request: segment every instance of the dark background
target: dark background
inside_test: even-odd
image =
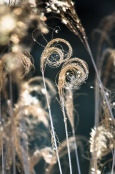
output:
[[[76,114],[75,116],[76,134],[77,135],[81,135],[88,138],[89,139],[91,128],[93,128],[94,124],[94,103],[95,105],[94,98],[94,85],[95,73],[89,56],[87,52],[77,36],[76,36],[64,25],[60,22],[60,20],[52,16],[53,17],[49,18],[47,23],[49,27],[55,28],[56,25],[57,27],[58,33],[54,33],[54,38],[59,37],[63,38],[68,41],[71,45],[73,49],[73,56],[71,57],[77,57],[82,59],[86,61],[89,67],[89,75],[88,79],[84,84],[80,86],[79,90],[75,91],[74,94],[74,101],[75,109],[77,112],[79,116],[79,122],[77,126],[78,119]],[[79,0],[75,1],[75,5],[76,9],[78,15],[81,20],[81,22],[85,29],[89,44],[90,44],[92,52],[93,52],[94,58],[96,58],[96,46],[95,42],[92,41],[91,35],[93,31],[97,28],[99,23],[101,19],[107,15],[108,15],[115,11],[115,0]],[[51,106],[55,129],[56,133],[59,138],[60,142],[61,141],[65,138],[65,134],[62,113],[58,102],[54,99]],[[33,73],[34,76],[39,75],[41,76],[40,67],[40,57],[43,50],[43,48],[39,45],[35,44],[33,49],[32,52],[34,59],[36,70],[34,74]],[[85,154],[81,156],[81,166],[82,174],[86,174],[88,173],[89,165],[89,160],[84,158],[88,158],[88,141],[85,145],[84,143]],[[45,77],[47,77],[54,81],[55,81],[56,74],[59,72],[60,68],[55,69],[47,67],[45,73]],[[39,43],[41,43],[44,45],[48,44],[44,41],[43,37],[39,37],[38,39]],[[50,31],[46,38],[50,42],[51,38],[52,31]],[[68,127],[69,135],[71,135],[71,128],[69,122],[68,123]],[[77,173],[76,170],[72,173]],[[58,26],[59,26],[61,30],[59,30]]]

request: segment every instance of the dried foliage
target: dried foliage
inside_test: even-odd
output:
[[[62,21],[74,34],[78,36],[83,43],[85,43],[86,37],[85,31],[77,14],[74,7],[74,3],[72,1],[68,0],[62,0],[64,1],[58,0],[48,0],[50,1],[46,2],[46,11],[47,13],[52,12],[56,13],[56,14],[60,15]]]
[[[44,50],[41,56],[41,69],[43,70],[44,68],[44,71],[47,63],[48,63],[49,66],[53,67],[57,67],[61,65],[62,63],[70,58],[72,54],[72,48],[70,44],[65,40],[61,38],[58,38],[51,40],[47,45]],[[68,54],[67,52],[65,56],[64,52],[62,48],[64,47],[59,48],[57,47],[61,45],[59,44],[60,42],[65,43],[63,44],[67,45],[68,49]]]
[[[85,61],[82,60],[77,58],[73,58],[69,60],[65,62],[65,63],[62,67],[61,71],[59,75],[59,79],[58,88],[60,97],[62,94],[63,96],[63,92],[64,88],[69,89],[73,89],[71,88],[75,89],[79,87],[85,80],[86,78],[87,80],[88,74],[88,67]]]
[[[112,171],[114,174],[114,159],[115,139],[115,118],[111,119],[110,113],[106,103],[104,99],[101,95],[101,91],[98,83],[97,82],[98,80],[96,79],[96,85],[95,98],[96,102],[95,119],[95,126],[91,133],[90,144],[90,151],[92,154],[92,166],[93,172],[98,173],[104,172],[103,171],[104,167],[109,161],[113,161],[112,164]],[[106,93],[107,99],[108,97],[109,104],[113,112],[114,108],[113,102],[114,100],[114,79],[115,81],[114,72],[115,68],[114,61],[114,56],[115,58],[114,51],[114,42],[111,37],[114,37],[115,21],[115,17],[114,19],[115,14],[114,13],[104,18],[101,22],[98,29],[96,29],[93,33],[93,38],[98,32],[99,36],[98,38],[97,53],[97,66],[100,73],[100,77],[102,80]],[[110,155],[108,154],[113,154],[113,159],[112,157],[107,160],[107,155]],[[104,159],[108,161],[104,162]],[[113,114],[114,116],[114,111]]]
[[[35,42],[42,46],[39,42],[37,37],[41,36],[46,40],[43,34],[47,34],[49,31],[45,22],[47,21],[47,13],[52,13],[61,17],[61,21],[76,35],[78,36],[88,52],[91,58],[97,77],[95,81],[95,124],[90,134],[89,146],[91,157],[90,162],[91,164],[89,169],[91,174],[97,174],[106,173],[103,168],[109,164],[112,166],[108,171],[114,174],[115,158],[115,119],[114,117],[115,101],[114,89],[115,85],[115,45],[114,41],[115,21],[115,13],[112,14],[104,18],[97,29],[93,33],[94,38],[96,33],[99,35],[97,45],[97,65],[95,64],[87,39],[85,31],[75,10],[74,3],[70,0],[49,0],[45,1],[45,9],[43,0],[19,0],[9,0],[9,3],[5,3],[5,0],[0,1],[0,135],[0,174],[14,174],[18,173],[25,174],[33,174],[40,173],[38,168],[43,164],[42,173],[47,174],[59,173],[62,174],[67,173],[74,174],[73,162],[76,161],[77,172],[81,174],[81,161],[79,161],[79,152],[84,150],[84,146],[87,142],[85,138],[81,136],[76,136],[75,129],[75,118],[74,93],[85,81],[88,77],[89,71],[87,63],[83,60],[79,58],[72,58],[72,47],[69,42],[62,38],[54,38],[50,41],[46,45],[41,56],[40,68],[43,75],[30,78],[31,74],[31,69],[35,70],[33,58],[30,53]],[[59,103],[61,106],[63,116],[63,120],[65,128],[66,139],[62,143],[56,133],[53,114],[51,105],[53,100],[56,96],[58,90]],[[56,81],[57,91],[55,85],[51,80],[45,78],[45,71],[47,65],[53,68],[60,68],[60,71],[57,75]],[[72,136],[68,131],[68,124],[67,119],[69,120],[72,132]],[[17,97],[14,101],[15,95],[14,88],[17,88]],[[26,80],[23,78],[29,74]],[[83,151],[80,155],[84,155]]]
[[[32,62],[32,57],[28,51],[24,50],[20,51],[15,53],[11,52],[3,55],[1,58],[1,63],[0,61],[1,67],[0,71],[1,69],[0,75],[1,85],[0,89],[2,89],[3,81],[8,73],[14,72],[16,73],[16,77],[18,78],[22,78],[27,75],[30,71],[32,67],[34,67],[33,63]]]

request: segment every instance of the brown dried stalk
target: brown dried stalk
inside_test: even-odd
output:
[[[74,139],[74,143],[76,156],[76,160],[78,168],[78,170],[79,174],[81,173],[80,168],[78,156],[77,149],[77,145],[75,141],[75,136],[74,121],[73,106],[73,102],[72,89],[77,89],[85,80],[88,76],[89,70],[88,72],[88,67],[85,61],[82,60],[77,58],[73,58],[71,59],[66,61],[62,67],[62,68],[59,74],[58,86],[58,90],[61,104],[62,108],[62,110],[64,118],[65,127],[67,142],[68,153],[70,168],[70,173],[72,173],[71,161],[69,145],[69,141],[67,128],[67,124],[65,110],[65,108],[72,128],[72,131]],[[68,91],[70,95],[69,94],[67,101],[66,98],[67,92],[64,91]],[[69,100],[69,105],[68,103]],[[70,110],[69,112],[67,111]],[[70,107],[71,105],[71,109]]]
[[[71,57],[72,53],[72,48],[70,44],[66,41],[65,40],[60,38],[56,38],[56,39],[51,40],[47,45],[44,50],[41,56],[41,68],[43,80],[45,91],[46,89],[46,96],[47,102],[49,113],[51,124],[51,129],[53,138],[56,151],[58,162],[60,173],[62,173],[62,171],[59,157],[57,145],[56,141],[55,132],[54,130],[52,117],[51,112],[48,96],[47,91],[46,85],[44,77],[44,73],[47,62],[51,67],[56,67],[60,66],[60,64],[66,61]],[[69,50],[66,56],[65,55],[63,52],[62,46],[61,49],[57,47],[57,46],[59,42],[61,42],[67,45],[69,49]],[[56,41],[56,43],[53,47],[53,45]],[[70,167],[71,169],[71,165],[70,163]],[[70,173],[72,174],[72,170]],[[53,56],[54,55],[56,56]]]
[[[83,150],[84,143],[87,143],[87,139],[81,136],[76,136],[78,137],[73,138],[75,137],[69,137],[69,142],[71,154],[75,149],[75,146],[74,145],[76,140],[76,142],[81,151]],[[56,173],[56,168],[57,160],[55,156],[52,156],[52,159],[50,164],[47,169],[46,174]],[[67,142],[65,139],[60,145],[59,150],[60,158],[63,159],[64,157],[65,156],[66,156],[68,152],[67,149]],[[66,163],[65,168],[67,168],[67,164]],[[65,163],[65,160],[64,161]]]
[[[79,37],[83,44],[85,44],[86,36],[85,31],[77,14],[76,13],[74,6],[74,3],[70,0],[62,0],[64,1],[58,0],[48,0],[50,1],[46,2],[46,11],[48,12],[52,12],[56,13],[61,16],[61,19],[62,21],[73,33]]]
[[[101,89],[101,94],[103,98],[103,100],[105,100],[109,109],[110,114],[112,119],[114,120],[114,118],[111,107],[109,103],[108,99],[104,90],[104,88],[96,65],[94,59],[88,42],[87,39],[85,31],[75,10],[74,5],[72,1],[73,0],[62,0],[64,1],[56,0],[50,0],[46,3],[47,7],[46,8],[47,12],[52,12],[56,13],[60,15],[64,24],[76,35],[78,36],[86,48],[89,54],[93,65],[97,76],[97,79]]]

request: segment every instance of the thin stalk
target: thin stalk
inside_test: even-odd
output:
[[[108,99],[104,90],[104,88],[101,80],[96,66],[92,53],[88,42],[86,41],[85,41],[88,53],[89,53],[91,60],[95,70],[97,77],[97,78],[99,82],[100,87],[102,91],[104,97],[108,107],[112,120],[114,121],[114,117],[109,103]],[[114,124],[115,124],[115,123],[114,122]]]
[[[93,57],[93,55],[90,48],[89,44],[85,39],[86,47],[86,48],[90,56],[94,69],[96,73],[97,77],[96,81],[100,83],[99,84],[98,83],[96,87],[97,91],[96,90],[97,94],[97,97],[95,93],[96,98],[95,107],[95,125],[97,128],[99,121],[99,115],[96,114],[99,114],[99,110],[98,112],[99,108],[99,88],[101,88],[101,91],[106,102],[110,113],[110,115],[113,121],[114,121],[114,117],[112,112],[111,107],[105,92],[100,76],[100,73],[99,73]],[[95,152],[93,156],[92,157],[92,158],[94,165],[95,171],[97,171],[97,160]],[[115,122],[114,123],[115,125]]]
[[[2,154],[2,174],[6,173],[5,172],[4,162],[4,158],[3,145],[3,138],[1,133],[1,142]]]
[[[46,85],[44,76],[44,72],[42,68],[42,74],[43,82],[46,93],[46,97],[48,109],[49,114],[50,118],[51,128],[54,140],[54,141],[56,152],[58,163],[60,174],[62,174],[62,170],[59,156],[57,144],[56,140],[55,133],[54,129],[52,116],[50,106],[48,96]]]
[[[4,149],[3,142],[3,136],[1,132],[1,142],[2,156],[2,174],[3,174],[5,173],[4,168],[5,170],[4,163],[4,154],[3,147]],[[2,126],[2,120],[1,107],[1,90],[0,93],[0,128],[2,132],[3,127]]]
[[[95,86],[95,127],[98,127],[99,121],[99,104],[100,100],[99,91],[99,86],[97,78],[96,77]]]
[[[26,151],[26,154],[28,154],[28,147],[27,142],[25,138],[25,136],[23,136],[22,139],[22,144],[23,148],[21,148],[22,157],[23,161],[24,173],[26,174],[30,174],[29,165],[28,159],[28,155],[26,155],[25,154]],[[21,120],[21,123],[20,123],[23,130],[24,135],[26,133],[25,124],[24,120]]]
[[[65,114],[64,103],[63,97],[61,97],[62,105],[62,110],[64,118],[65,128],[66,136],[67,142],[67,146],[68,154],[69,162],[70,174],[72,174],[72,167],[71,158],[70,151],[69,140],[68,136],[67,123],[67,119]]]
[[[16,174],[16,166],[15,155],[14,142],[14,135],[13,131],[15,131],[13,129],[14,125],[13,127],[14,123],[14,121],[13,108],[12,110],[13,106],[13,100],[12,87],[12,77],[10,72],[9,77],[9,85],[10,99],[11,102],[10,107],[10,115],[12,127],[11,130],[12,128],[11,134],[12,132],[12,150],[13,164],[13,174]]]
[[[99,116],[100,104],[99,106],[100,102],[100,93],[98,80],[96,75],[95,82],[95,127],[98,127],[99,121]],[[99,68],[103,65],[100,65],[100,50],[99,52],[100,48],[98,48],[97,56],[96,60],[97,70],[98,68],[99,77],[101,77],[101,68]]]
[[[113,151],[113,156],[112,169],[111,174],[114,174],[115,162],[115,148]]]
[[[81,174],[80,166],[78,154],[76,141],[75,134],[75,129],[72,129],[74,140],[74,145],[75,151],[76,159],[78,170],[78,174]]]
[[[77,147],[76,138],[75,133],[74,120],[74,116],[73,109],[74,111],[73,97],[73,92],[71,89],[67,90],[67,95],[66,93],[67,97],[69,97],[71,100],[68,102],[71,103],[69,107],[70,110],[71,108],[72,112],[69,117],[69,115],[68,116],[71,126],[74,140],[74,145],[76,160],[78,170],[78,174],[81,174],[80,166],[78,154]],[[70,114],[68,112],[66,113]],[[65,108],[66,110],[66,107]]]

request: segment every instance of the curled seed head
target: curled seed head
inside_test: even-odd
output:
[[[52,67],[56,67],[61,66],[59,65],[65,61],[66,58],[66,60],[70,58],[72,54],[72,48],[70,44],[65,40],[60,38],[56,38],[56,39],[51,40],[47,45],[44,50],[41,57],[41,67],[42,71],[43,69],[45,70],[46,65],[48,62],[48,65]],[[67,45],[68,49],[69,49],[67,54],[64,53],[63,47],[58,48],[58,46],[62,46],[59,43],[61,42]]]
[[[61,71],[59,75],[59,79],[58,84],[59,95],[62,95],[63,93],[64,88],[69,89],[76,89],[78,87],[85,81],[88,76],[89,70],[88,72],[88,67],[85,61],[82,60],[78,58],[73,58],[69,60],[62,66],[62,67]]]

